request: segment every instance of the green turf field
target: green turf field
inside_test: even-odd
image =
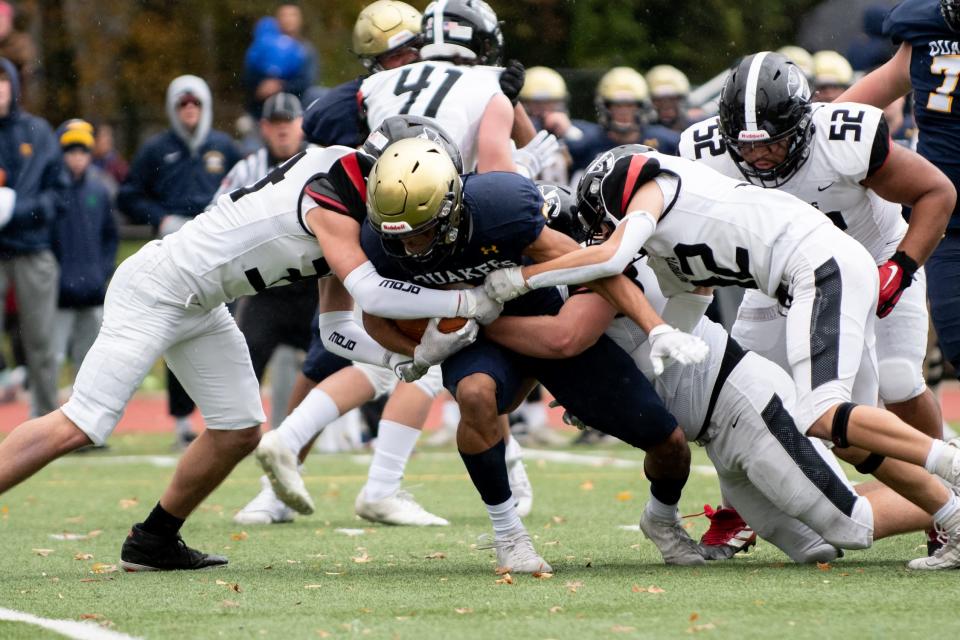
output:
[[[408,484],[425,507],[452,520],[449,528],[409,529],[368,526],[353,516],[352,501],[365,479],[367,458],[348,455],[315,455],[308,464],[308,485],[317,500],[318,513],[285,525],[240,528],[230,518],[256,491],[258,470],[246,460],[188,523],[183,534],[190,545],[230,556],[230,567],[197,573],[127,574],[112,571],[129,524],[145,516],[172,473],[168,436],[118,436],[107,454],[72,455],[0,498],[0,607],[56,619],[89,619],[137,638],[575,638],[753,638],[957,638],[958,573],[916,574],[904,570],[905,561],[921,553],[922,534],[886,541],[826,567],[794,566],[779,551],[763,543],[751,555],[701,569],[665,568],[653,546],[622,525],[635,525],[647,493],[641,470],[539,461],[527,463],[536,494],[533,512],[526,523],[556,574],[546,580],[513,575],[513,584],[498,583],[492,552],[475,550],[476,536],[489,530],[486,516],[456,454],[452,450],[418,453],[408,465]],[[686,513],[699,512],[704,502],[717,500],[714,478],[701,471],[693,474],[680,508]],[[0,622],[0,638],[61,638],[23,623]],[[575,451],[639,462],[643,456],[625,447]],[[707,527],[703,517],[689,520],[696,537]],[[83,540],[57,540],[50,536],[65,533],[88,535]],[[694,464],[707,465],[706,456],[695,450]],[[360,530],[352,537],[337,529]]]

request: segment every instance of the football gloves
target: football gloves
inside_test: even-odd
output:
[[[556,155],[560,147],[557,137],[545,130],[540,130],[527,145],[513,152],[513,159],[520,173],[531,179],[536,179],[543,169],[551,165],[556,159]]]
[[[523,64],[516,60],[510,60],[506,64],[499,78],[499,82],[501,90],[514,106],[518,103],[520,91],[522,90],[525,79],[525,68]]]
[[[880,286],[878,299],[877,312],[878,317],[883,318],[890,314],[900,298],[904,290],[909,287],[919,266],[912,258],[902,251],[897,251],[888,261],[879,267],[879,274]]]
[[[487,325],[493,322],[500,314],[503,305],[490,296],[482,286],[460,291],[460,301],[457,314],[458,317],[473,318],[481,325]]]
[[[648,335],[648,340],[650,347],[650,358],[654,375],[660,376],[668,365],[674,361],[682,365],[696,364],[702,362],[708,355],[709,349],[706,343],[700,338],[683,332],[664,323],[653,328]]]
[[[504,268],[494,271],[487,275],[484,284],[484,288],[488,296],[495,301],[502,304],[522,295],[530,290],[522,274],[521,266]]]

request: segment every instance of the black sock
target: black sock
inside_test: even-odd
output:
[[[507,501],[512,495],[510,488],[505,458],[505,440],[500,440],[497,444],[485,451],[477,454],[468,454],[460,452],[466,468],[484,503],[488,505],[498,505]]]
[[[650,490],[652,495],[661,502],[668,505],[674,505],[678,504],[683,489],[687,480],[687,476],[680,479],[674,478],[654,478],[647,474],[647,477],[650,482]]]
[[[158,502],[151,512],[141,525],[141,529],[148,533],[163,537],[175,537],[184,523],[184,519],[178,518],[164,510]]]

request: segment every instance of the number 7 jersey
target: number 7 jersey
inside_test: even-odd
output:
[[[480,121],[491,98],[501,92],[499,84],[500,68],[487,66],[458,66],[449,62],[436,60],[420,62],[373,74],[362,82],[358,98],[366,112],[367,123],[370,131],[374,131],[387,117],[404,114],[411,114],[434,119],[452,138],[460,150],[466,173],[476,169],[476,140]]]
[[[908,227],[901,215],[901,206],[885,200],[859,183],[883,166],[890,149],[889,134],[880,110],[869,106],[850,103],[815,103],[811,105],[813,134],[809,144],[807,159],[790,179],[776,189],[795,196],[818,209],[836,226],[862,244],[878,264],[885,262],[895,251]],[[681,136],[680,157],[698,161],[731,178],[743,179],[743,175],[731,157],[720,134],[718,118],[714,117],[690,126]]]

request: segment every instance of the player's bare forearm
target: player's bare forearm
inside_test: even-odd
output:
[[[898,247],[898,251],[902,251],[915,260],[919,265],[923,265],[937,247],[944,235],[945,230],[955,205],[956,199],[956,192],[950,183],[951,195],[933,191],[916,202],[911,212],[910,224],[906,234]]]
[[[363,325],[365,330],[373,339],[387,350],[409,356],[413,356],[414,351],[417,346],[415,342],[400,331],[395,322],[385,318],[368,314],[363,312]]]
[[[518,149],[528,144],[536,134],[536,130],[524,107],[518,103],[514,108],[514,118],[511,136]]]
[[[504,95],[498,94],[491,99],[485,110],[478,127],[477,138],[477,173],[496,171],[515,172],[516,166],[513,160],[510,138],[514,120],[514,114],[513,107]]]
[[[594,344],[606,329],[615,314],[615,309],[599,296],[594,294],[580,294],[569,299],[555,316],[502,316],[483,329],[487,338],[513,351],[536,358],[553,359],[562,359],[576,356]]]
[[[337,311],[349,311],[353,309],[354,305],[353,299],[340,280],[334,277],[321,278],[318,282],[319,298],[319,307],[320,313],[325,313]]]
[[[909,93],[911,89],[910,72],[911,45],[903,43],[895,55],[888,62],[862,78],[837,98],[834,102],[856,102],[884,108],[896,99]]]
[[[636,323],[648,335],[653,328],[664,323],[663,319],[660,317],[637,285],[625,276],[620,275],[595,281],[586,285],[598,293],[617,309]]]

